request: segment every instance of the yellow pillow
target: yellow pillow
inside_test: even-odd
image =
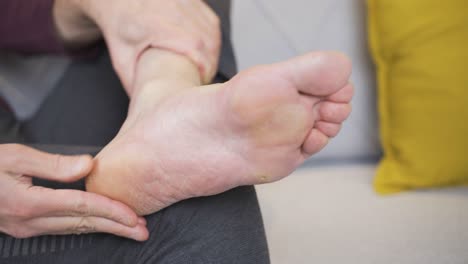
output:
[[[468,184],[468,0],[368,0],[370,39],[371,50],[378,69],[378,79],[379,107],[381,127],[381,139],[384,151],[384,157],[379,166],[374,184],[377,193],[388,194],[418,188],[428,188]]]

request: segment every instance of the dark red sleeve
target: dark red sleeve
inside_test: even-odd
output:
[[[52,12],[54,0],[0,0],[0,50],[6,50],[27,53],[65,53],[65,48],[56,33]]]

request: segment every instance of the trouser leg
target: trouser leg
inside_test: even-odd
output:
[[[242,187],[216,196],[192,199],[181,202],[147,217],[151,238],[146,242],[140,243],[106,234],[101,234],[74,236],[45,236],[37,238],[19,240],[4,235],[0,235],[2,263],[182,263],[268,263],[268,253],[262,219],[254,187]],[[110,60],[106,53],[93,62],[74,62],[53,94],[49,97],[36,117],[24,126],[31,143],[68,145],[73,144],[88,145],[105,145],[117,132],[124,119],[128,100],[111,69]],[[84,188],[81,183],[73,188]],[[41,182],[42,185],[50,186],[50,183]],[[222,76],[217,77],[222,81]]]
[[[150,239],[142,243],[106,234],[98,234],[59,236],[45,236],[28,239],[16,239],[0,234],[0,263],[100,263],[264,263],[269,263],[268,251],[262,219],[254,187],[238,188],[216,196],[186,200],[147,217]],[[128,105],[128,99],[117,77],[112,69],[109,57],[105,53],[94,60],[76,61],[70,66],[52,94],[48,98],[34,118],[24,124],[23,131],[28,143],[41,144],[85,146],[105,146],[117,133],[125,118]],[[223,46],[220,64],[220,73],[217,77],[218,82],[224,82],[235,73],[235,62],[229,40],[228,1],[207,1],[222,18],[223,30]],[[39,184],[57,188],[84,188],[83,183],[67,186],[35,181]],[[92,148],[73,148],[71,152],[93,152]],[[70,149],[59,148],[51,151],[70,153]]]

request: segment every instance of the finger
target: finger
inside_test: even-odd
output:
[[[221,31],[219,28],[217,31],[207,37],[208,40],[203,51],[206,59],[206,71],[204,75],[204,84],[209,84],[212,80],[218,70],[220,53],[221,49],[222,40]]]
[[[190,14],[187,16],[193,16],[193,13],[197,13],[198,15],[193,17],[200,21],[202,21],[199,23],[204,25],[201,33],[205,33],[208,37],[207,39],[211,42],[213,41],[213,37],[220,37],[221,29],[221,21],[217,14],[212,10],[210,6],[203,1],[199,0],[194,0],[196,1],[191,1],[193,6],[193,10],[189,10]]]
[[[221,44],[221,28],[220,21],[216,14],[212,11],[210,7],[202,1],[194,1],[194,5],[199,6],[196,8],[196,12],[201,14],[198,16],[194,16],[199,20],[201,20],[202,27],[198,28],[198,29],[195,33],[205,42],[204,47],[205,58],[209,64],[210,68],[206,71],[211,72],[217,67],[218,63],[219,55]]]
[[[220,25],[220,20],[218,16],[214,11],[208,4],[201,0],[196,0],[192,2],[197,6],[197,10],[199,10],[199,11],[206,20],[206,21],[210,23],[210,25]]]
[[[196,65],[202,79],[206,84],[206,80],[210,80],[214,76],[209,76],[214,72],[213,68],[217,67],[217,56],[209,55],[206,41],[194,32],[188,31],[185,28],[168,24],[166,25],[161,33],[167,36],[163,39],[156,38],[152,40],[151,45],[153,48],[157,48],[174,52],[187,57]],[[212,66],[214,60],[216,61],[216,66]]]
[[[172,7],[172,12],[166,13],[166,17],[162,18],[169,24],[182,27],[184,29],[189,32],[199,34],[210,30],[208,21],[204,18],[204,14],[199,9],[199,5],[195,4],[196,0],[191,0],[187,1],[171,1]],[[158,22],[159,26],[162,25]]]
[[[193,0],[191,1],[186,1],[181,4],[179,10],[180,14],[184,19],[180,22],[175,21],[175,25],[181,22],[184,24],[184,28],[189,29],[194,32],[201,34],[205,33],[209,33],[213,30],[204,11],[202,9],[200,4]]]
[[[30,197],[31,200],[40,216],[89,216],[106,218],[113,221],[129,226],[135,226],[138,222],[138,217],[134,211],[122,203],[97,194],[75,190],[55,190],[43,188],[35,188]]]
[[[144,241],[148,239],[149,233],[147,229],[144,225],[138,225],[134,227],[129,227],[105,218],[93,217],[45,217],[43,218],[39,218],[29,221],[27,224],[34,234],[32,235],[37,235],[56,234],[60,235],[71,234],[105,233],[113,234],[119,236],[128,238],[139,241]]]
[[[68,182],[72,182],[84,177],[90,172],[93,166],[93,162],[92,157],[88,155],[74,156],[66,156],[46,153],[26,146],[15,144],[10,144],[8,145],[1,145],[0,150],[1,155],[0,162],[0,166],[9,170],[14,173],[37,177],[55,181]]]
[[[160,28],[159,35],[165,38],[156,38],[152,40],[153,47],[167,49],[189,57],[198,67],[201,76],[204,84],[205,83],[213,78],[217,68],[221,44],[221,33],[220,29],[209,25],[208,28],[202,27],[198,21],[193,19],[182,20],[180,23],[166,23],[163,25],[160,24]],[[182,13],[190,11],[187,6],[193,7],[192,1],[187,1],[181,11]],[[193,17],[193,14],[186,14],[185,17]],[[190,10],[192,13],[197,11]]]
[[[197,65],[201,74],[204,83],[213,78],[217,68],[221,44],[221,30],[219,24],[211,23],[205,14],[212,12],[201,0],[194,1],[173,1],[180,7],[177,7],[180,14],[188,19],[173,21],[169,18],[170,23],[159,24],[159,36],[165,36],[162,38],[160,37],[153,40],[155,47],[170,49],[183,55],[190,57]],[[194,13],[198,14],[195,17]],[[213,14],[212,16],[217,17]]]
[[[145,218],[143,217],[139,217],[138,220],[138,225],[141,225],[146,226],[147,224],[147,222]]]
[[[204,75],[204,83],[206,84],[210,83],[212,79],[215,75],[217,71],[218,64],[222,38],[221,33],[221,22],[219,18],[216,13],[212,10],[210,6],[203,1],[198,0],[197,0],[191,2],[196,6],[197,11],[201,14],[200,18],[204,19],[204,22],[208,24],[208,29],[204,32],[202,32],[206,41],[204,53],[205,53],[205,58],[207,62],[206,71]]]
[[[205,69],[209,63],[206,57],[205,52],[201,52],[206,48],[202,47],[206,44],[202,41],[198,41],[199,38],[195,35],[189,34],[182,29],[178,27],[171,27],[173,28],[168,28],[164,31],[168,33],[167,38],[160,40],[156,40],[152,42],[152,47],[171,51],[187,57],[196,65],[201,75],[199,75],[204,77]]]

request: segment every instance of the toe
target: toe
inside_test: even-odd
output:
[[[349,103],[352,99],[354,95],[354,87],[352,83],[348,83],[346,86],[339,90],[335,93],[329,96],[327,99],[330,101],[338,103]]]
[[[322,132],[315,128],[313,128],[307,137],[302,146],[302,149],[303,155],[307,157],[312,155],[318,152],[324,148],[328,142],[329,138],[324,134]]]
[[[340,124],[346,120],[349,116],[351,112],[351,105],[349,104],[344,104],[336,103],[328,101],[326,101],[319,104],[318,105],[319,120],[324,121],[331,123]]]
[[[335,52],[317,52],[304,55],[287,62],[289,66],[290,79],[301,93],[317,96],[328,96],[335,93],[342,88],[348,83],[351,72],[351,62],[345,55]]]
[[[341,129],[341,124],[338,124],[321,121],[319,121],[315,123],[315,128],[330,138],[336,137],[339,132]]]

